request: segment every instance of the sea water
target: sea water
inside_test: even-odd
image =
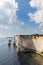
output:
[[[0,38],[0,65],[43,65],[43,57],[39,55],[32,52],[24,53],[19,53],[19,55],[16,51],[16,48],[12,43],[9,47],[8,44],[8,40],[12,38]]]

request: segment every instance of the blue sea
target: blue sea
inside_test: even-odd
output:
[[[9,47],[8,44],[8,40],[12,39],[11,40],[14,38],[0,38],[0,65],[43,65],[43,57],[39,55],[32,52],[24,53],[18,53],[16,52],[16,48],[13,44],[13,42]]]

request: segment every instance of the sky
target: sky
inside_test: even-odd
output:
[[[43,34],[43,0],[0,0],[0,38],[6,37],[13,36],[17,34],[28,34],[26,35],[31,34]]]

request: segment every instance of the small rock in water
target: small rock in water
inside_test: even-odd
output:
[[[8,43],[8,45],[11,45],[12,40],[9,40]]]
[[[8,45],[11,45],[11,43],[8,43]]]

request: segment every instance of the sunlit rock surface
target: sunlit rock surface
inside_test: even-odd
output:
[[[14,38],[15,43],[17,47],[17,51],[26,51],[28,49],[29,50],[33,50],[38,53],[43,53],[43,35],[36,34],[34,35],[16,35]]]

